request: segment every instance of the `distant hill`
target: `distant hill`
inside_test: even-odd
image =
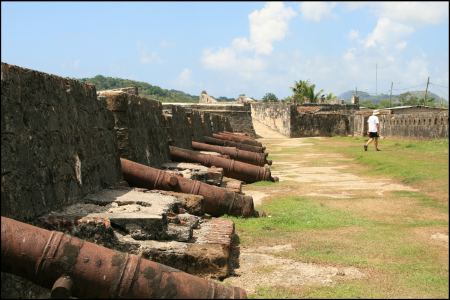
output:
[[[82,78],[77,80],[82,82],[94,84],[96,87],[97,91],[111,89],[127,87],[133,86],[138,87],[139,95],[153,99],[163,102],[177,102],[194,103],[198,103],[199,97],[188,94],[184,92],[172,89],[164,89],[154,85],[148,84],[150,83],[136,81],[125,79],[109,77],[105,77],[101,75],[98,75],[92,78]]]
[[[372,95],[365,92],[358,92],[358,97],[359,95],[360,102],[368,100],[375,104],[379,104],[383,100],[389,99],[389,95],[387,94]],[[420,98],[423,98],[425,94],[425,91],[411,91],[400,94],[396,95],[392,94],[392,100],[395,104],[395,102],[400,102],[400,98],[407,99],[413,96]],[[350,102],[354,91],[350,90],[340,94],[338,98],[347,101],[345,102]],[[429,91],[426,98],[435,98],[435,103],[440,103],[442,99],[444,104],[449,102],[445,99]]]

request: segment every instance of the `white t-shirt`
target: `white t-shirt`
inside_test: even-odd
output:
[[[377,116],[373,115],[371,115],[368,119],[368,126],[369,132],[377,132],[377,126],[375,125],[379,124],[379,118]]]

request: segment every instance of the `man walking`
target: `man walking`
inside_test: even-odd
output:
[[[368,131],[369,139],[364,145],[364,150],[367,151],[369,143],[370,144],[373,140],[376,150],[377,151],[381,151],[378,147],[378,141],[380,129],[379,120],[380,119],[376,116],[380,114],[378,110],[374,110],[372,115],[368,118]]]

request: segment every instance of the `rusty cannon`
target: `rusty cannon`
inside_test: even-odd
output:
[[[236,142],[250,145],[260,147],[262,147],[262,144],[259,142],[255,140],[250,139],[245,137],[235,135],[224,133],[214,133],[211,135],[215,138],[226,140],[230,140]]]
[[[216,132],[216,134],[233,137],[238,139],[241,140],[250,142],[252,144],[259,145],[261,146],[262,144],[254,138],[250,136],[242,134],[226,131],[222,131],[220,132]]]
[[[256,138],[253,137],[246,133],[240,132],[236,132],[222,131],[217,133],[222,134],[227,134],[232,136],[236,136],[240,138],[242,138],[253,141],[257,141]]]
[[[223,131],[220,133],[225,133],[232,134],[236,135],[243,136],[251,138],[249,134],[244,132],[233,132],[227,131]]]
[[[222,285],[143,258],[139,256],[117,251],[55,231],[50,231],[1,216],[1,264],[2,272],[8,272],[28,279],[44,287],[51,289],[51,298],[68,298],[72,296],[79,298],[138,298],[173,299],[246,298],[246,293],[243,289]]]
[[[214,145],[192,141],[192,147],[194,150],[205,151],[210,151],[217,152],[221,154],[228,155],[232,159],[252,164],[259,166],[263,166],[266,164],[271,165],[272,161],[267,159],[268,153],[260,153],[249,151],[242,150],[235,147],[230,147]]]
[[[269,168],[261,167],[246,163],[234,160],[218,157],[213,155],[205,154],[195,151],[180,148],[172,146],[169,146],[170,154],[172,159],[178,161],[196,162],[209,167],[214,166],[222,168],[225,176],[229,177],[250,183],[258,181],[276,181],[278,178],[272,178],[271,173]]]
[[[203,207],[205,212],[216,217],[226,214],[230,215],[247,217],[258,216],[258,213],[254,210],[253,197],[244,195],[226,190],[226,189],[204,183],[196,180],[192,180],[177,176],[170,173],[141,164],[122,158],[120,158],[122,171],[124,178],[130,185],[150,189],[160,189],[192,194],[200,195],[204,197],[204,202]]]
[[[207,136],[203,136],[203,142],[210,144],[222,146],[235,147],[243,150],[261,153],[264,153],[265,148],[264,146],[262,147],[245,144],[232,141],[228,140],[219,139]]]

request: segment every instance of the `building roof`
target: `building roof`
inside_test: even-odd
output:
[[[411,108],[417,108],[434,109],[447,109],[445,108],[434,107],[421,105],[416,105],[414,106],[398,106],[389,108],[385,108],[383,109],[391,110],[395,110]]]

